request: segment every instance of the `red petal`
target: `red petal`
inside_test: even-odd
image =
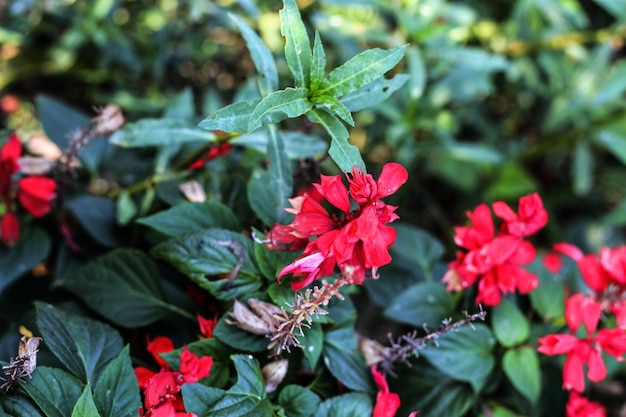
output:
[[[610,279],[608,275],[602,267],[598,259],[592,254],[584,255],[577,263],[579,269],[585,281],[590,288],[596,291],[601,292],[605,290],[610,283]]]
[[[583,359],[577,354],[572,352],[566,359],[563,371],[563,388],[567,390],[573,390],[577,392],[581,392],[584,391],[585,385],[583,363]]]
[[[538,339],[540,345],[537,350],[541,353],[552,356],[552,355],[565,354],[570,352],[577,347],[580,342],[575,336],[567,334],[551,334]]]
[[[564,243],[558,243],[553,245],[553,251],[557,252],[567,256],[571,258],[577,262],[582,259],[584,255],[582,251],[577,247],[571,244],[563,242]]]
[[[6,212],[2,217],[0,221],[0,238],[7,247],[11,247],[19,240],[20,236],[20,226],[19,221],[15,213],[11,212]]]
[[[568,298],[566,302],[565,316],[568,326],[572,332],[576,332],[582,323],[584,323],[588,336],[595,332],[602,312],[602,306],[594,300],[592,298],[586,297],[581,293],[577,293]]]
[[[35,217],[41,217],[48,213],[51,209],[51,202],[55,196],[56,183],[51,179],[38,176],[23,178],[18,181],[19,190],[18,193],[18,198],[20,202],[29,213]]]
[[[350,212],[350,202],[348,196],[348,192],[339,175],[333,176],[329,176],[321,175],[321,184],[314,184],[316,190],[326,198],[331,204],[345,213]]]
[[[383,198],[396,192],[408,179],[408,172],[403,166],[397,163],[386,163],[384,166],[377,182],[378,190],[378,199]]]
[[[147,346],[147,351],[150,352],[156,361],[160,366],[169,368],[169,366],[165,360],[158,354],[168,352],[174,350],[174,346],[173,342],[170,338],[163,336],[157,336],[154,340],[150,341]]]

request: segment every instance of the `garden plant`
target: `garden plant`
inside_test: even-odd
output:
[[[0,416],[53,417],[365,417],[604,417],[625,415],[626,301],[626,0],[466,0],[286,0],[0,1]]]

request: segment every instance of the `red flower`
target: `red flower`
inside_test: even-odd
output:
[[[333,206],[341,212],[340,216],[329,214],[319,202],[308,194],[289,200],[293,208],[287,210],[296,216],[291,224],[278,229],[282,237],[271,242],[273,246],[297,246],[306,243],[303,255],[280,272],[279,279],[288,274],[293,274],[292,289],[298,290],[310,284],[315,280],[332,274],[337,266],[344,276],[356,284],[362,284],[369,270],[375,277],[377,268],[392,261],[388,250],[395,240],[396,234],[394,229],[386,225],[399,217],[394,212],[396,207],[386,205],[380,199],[394,193],[408,178],[407,170],[397,163],[389,163],[384,166],[378,181],[374,181],[371,175],[367,174],[356,168],[348,175],[349,191],[339,176],[321,176],[321,184],[314,184],[315,189]],[[359,204],[355,210],[351,210],[350,196]],[[318,237],[307,243],[310,237]]]
[[[180,357],[180,366],[179,370],[183,377],[184,382],[191,383],[199,381],[201,379],[209,376],[211,368],[213,362],[213,358],[209,356],[199,357],[188,350],[187,346],[184,347]]]
[[[394,417],[400,405],[400,399],[397,393],[393,393],[389,391],[388,383],[385,378],[374,364],[371,368],[372,375],[376,384],[379,388],[379,392],[377,393],[376,402],[374,406],[372,417]],[[420,411],[415,411],[410,413],[409,417],[415,417]]]
[[[601,404],[589,401],[587,398],[581,396],[572,390],[570,393],[568,402],[566,406],[566,417],[606,417],[606,410]]]
[[[174,346],[173,342],[170,338],[163,336],[157,336],[156,338],[148,343],[147,348],[148,352],[150,352],[158,364],[162,367],[169,367],[168,363],[158,354],[174,351]]]
[[[51,179],[39,176],[24,177],[18,181],[18,198],[23,207],[34,217],[42,217],[51,211],[51,202],[55,197],[56,183]]]
[[[487,204],[481,204],[472,212],[467,213],[471,226],[456,227],[454,239],[456,244],[467,250],[457,252],[457,259],[449,263],[449,269],[442,281],[447,283],[447,291],[460,291],[470,286],[480,279],[476,302],[494,306],[500,303],[502,294],[517,291],[523,294],[529,293],[539,285],[538,278],[520,266],[532,262],[536,254],[535,248],[523,238],[539,230],[547,222],[547,215],[537,193],[521,198],[519,204],[519,215],[515,214],[506,203],[498,202],[493,204],[494,211],[504,222],[497,235],[491,213]]]
[[[205,338],[212,338],[214,329],[217,324],[218,320],[217,315],[212,319],[207,319],[197,313],[197,317],[201,334]]]
[[[626,332],[620,329],[603,329],[595,333],[600,315],[599,310],[600,306],[594,301],[579,294],[576,294],[566,301],[566,318],[571,331],[576,332],[582,323],[587,331],[587,337],[581,338],[571,334],[553,334],[540,338],[538,351],[548,355],[567,354],[563,374],[563,389],[582,392],[585,386],[583,365],[587,365],[587,377],[594,382],[602,381],[606,376],[607,371],[601,355],[602,351],[623,361],[622,355],[626,352]]]
[[[20,236],[20,230],[19,221],[15,213],[11,212],[6,212],[0,220],[0,238],[6,246],[11,247],[19,240]]]

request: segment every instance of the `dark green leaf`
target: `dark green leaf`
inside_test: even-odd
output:
[[[382,76],[396,65],[404,57],[404,46],[399,46],[390,50],[383,50],[376,48],[367,50],[354,57],[339,67],[330,72],[315,94],[317,95],[331,95],[337,97],[341,97],[362,87]]]
[[[299,160],[303,158],[310,158],[325,153],[328,148],[328,144],[317,136],[306,134],[302,132],[280,132],[285,146],[285,151],[289,159]],[[252,148],[265,154],[267,153],[267,148],[268,136],[267,132],[258,131],[253,133],[238,136],[230,141],[231,144]]]
[[[261,285],[257,269],[253,261],[254,257],[254,252],[251,240],[240,234],[228,230],[218,229],[207,229],[199,232],[183,235],[165,242],[152,249],[152,254],[167,261],[217,297],[223,299],[233,299],[252,292]],[[241,259],[243,262],[237,276],[232,282],[225,278],[211,281],[206,275],[215,275],[232,272],[238,265]]]
[[[257,169],[252,174],[248,183],[247,191],[248,199],[252,208],[256,214],[266,226],[270,227],[276,223],[289,223],[293,216],[283,210],[284,202],[287,200],[282,198],[287,194],[282,192],[278,193],[268,192],[273,189],[269,186],[273,181],[270,173],[261,169]]]
[[[272,282],[276,281],[278,274],[285,266],[290,264],[294,259],[296,255],[294,252],[288,252],[268,249],[262,244],[255,244],[254,249],[255,259],[259,267],[259,269],[262,275]],[[289,290],[291,293],[293,296],[293,291]]]
[[[326,58],[322,42],[320,37],[318,31],[315,31],[314,45],[313,48],[312,61],[310,81],[310,85],[309,89],[313,95],[315,92],[324,79],[326,66]]]
[[[71,200],[67,202],[66,207],[74,216],[78,221],[84,230],[98,243],[106,247],[112,247],[119,246],[120,242],[116,234],[116,217],[115,213],[116,205],[114,201],[104,197],[86,195]]]
[[[290,162],[285,151],[285,146],[282,138],[275,126],[269,126],[269,138],[267,146],[267,154],[270,160],[270,165],[268,169],[268,173],[270,181],[268,185],[272,192],[267,194],[273,195],[275,210],[275,220],[279,223],[289,223],[293,216],[283,209],[290,206],[287,199],[292,195],[293,189],[293,177]]]
[[[322,108],[311,109],[308,113],[310,119],[314,122],[319,123],[324,127],[331,137],[331,145],[329,151],[330,156],[343,172],[350,172],[353,168],[357,166],[361,168],[366,172],[365,164],[357,147],[348,142],[349,133],[343,124],[335,117],[326,110]]]
[[[80,380],[64,371],[60,369],[43,366],[38,366],[33,374],[32,380],[25,380],[20,386],[33,400],[43,411],[47,417],[66,417],[72,415],[72,408],[80,396],[83,389],[83,385]],[[45,343],[49,344],[47,338]]]
[[[535,404],[538,400],[541,389],[541,375],[539,363],[536,350],[532,347],[523,347],[506,351],[503,358],[503,370],[515,388],[527,398],[531,403]]]
[[[372,412],[372,405],[370,397],[363,393],[350,393],[339,396],[333,397],[325,401],[320,405],[315,414],[314,417],[359,417],[370,416]]]
[[[279,11],[281,23],[281,33],[286,38],[285,49],[285,56],[289,67],[294,77],[296,87],[308,88],[310,84],[310,75],[311,71],[312,55],[310,43],[306,28],[303,22],[295,0],[283,0],[284,8]]]
[[[529,337],[530,331],[530,327],[527,319],[513,302],[507,299],[503,299],[499,305],[493,308],[492,313],[492,326],[494,334],[502,346],[509,347],[522,343]]]
[[[253,352],[260,352],[267,351],[267,347],[271,340],[262,335],[257,335],[246,331],[236,326],[225,323],[224,318],[221,318],[214,330],[214,337],[226,344],[242,351]]]
[[[563,280],[561,276],[557,274],[553,274],[546,269],[539,260],[537,260],[527,267],[529,271],[537,275],[539,279],[539,286],[529,294],[533,307],[545,321],[549,321],[564,315],[564,307],[565,297],[564,293]]]
[[[196,383],[194,384],[183,384],[182,389],[182,394],[186,412],[193,412],[199,417],[213,417],[212,408],[220,399],[224,398],[226,391],[216,388],[206,386],[201,384]]]
[[[278,88],[278,75],[275,62],[271,52],[254,31],[241,20],[234,15],[230,14],[231,19],[235,21],[245,40],[256,68],[259,79],[259,88],[263,96],[266,96]]]
[[[39,229],[26,229],[24,234],[14,247],[8,249],[4,247],[0,248],[0,294],[12,283],[22,275],[28,272],[34,267],[48,257],[50,250],[50,239],[46,233]]]
[[[470,383],[476,392],[480,391],[494,366],[495,360],[492,354],[492,349],[495,343],[492,334],[486,326],[481,324],[476,324],[472,327],[468,326],[461,327],[458,331],[445,334],[437,339],[438,346],[428,346],[420,350],[420,354],[426,358],[435,368],[454,379]]]
[[[275,91],[263,98],[254,110],[249,120],[248,129],[249,132],[253,131],[265,124],[276,123],[288,117],[295,118],[305,113],[312,107],[312,103],[308,99],[308,89],[304,88],[286,88],[288,89]]]
[[[373,107],[387,99],[391,94],[403,87],[409,78],[408,74],[399,74],[390,79],[387,79],[382,77],[358,89],[351,93],[347,94],[340,99],[340,102],[347,107],[349,111],[354,112]]]
[[[95,382],[108,363],[116,357],[122,348],[122,339],[118,333],[108,325],[86,318],[66,313],[48,304],[36,302],[37,324],[46,344],[55,355],[70,371],[84,382]]]
[[[367,391],[371,389],[370,376],[363,357],[356,348],[356,339],[352,328],[347,327],[327,332],[324,338],[324,348],[323,352],[325,365],[332,375],[348,388],[359,391]]]
[[[442,283],[436,282],[421,282],[408,287],[405,291],[400,293],[389,305],[384,311],[384,315],[390,319],[417,327],[421,327],[425,324],[431,328],[436,328],[440,326],[443,320],[450,317],[454,312],[455,303],[453,295],[446,291],[445,287]]]
[[[0,403],[5,412],[8,417],[44,417],[40,410],[31,402],[26,398],[22,396],[10,396],[2,395],[0,398]]]
[[[132,417],[136,416],[138,408],[141,404],[141,399],[137,380],[132,365],[129,353],[129,348],[127,345],[119,354],[116,358],[112,360],[104,370],[95,387],[94,392],[94,399],[101,417]]]
[[[74,417],[100,417],[100,415],[94,401],[93,396],[91,389],[91,385],[88,383],[85,387],[82,393],[74,407],[71,416]]]
[[[198,126],[203,129],[210,130],[220,130],[226,132],[247,132],[250,119],[250,117],[261,100],[252,100],[233,103],[219,110],[211,117],[209,117],[201,121]]]
[[[394,245],[391,249],[394,259],[397,257],[411,264],[415,263],[417,268],[421,269],[424,274],[427,278],[432,278],[432,271],[436,262],[440,261],[444,251],[443,245],[434,237],[429,233],[416,227],[406,223],[394,223],[393,226],[397,233],[396,241]]]
[[[167,146],[191,142],[213,142],[215,139],[215,135],[197,127],[192,123],[186,120],[166,118],[162,119],[142,119],[136,122],[128,123],[123,129],[116,132],[110,137],[110,142],[119,146],[127,148],[145,147],[152,146]]]
[[[308,389],[298,385],[288,385],[280,391],[278,402],[281,407],[282,406],[285,411],[287,416],[292,417],[310,417],[318,407],[320,403],[320,398],[315,393]]]
[[[310,369],[315,369],[322,352],[324,344],[324,333],[320,323],[316,321],[317,322],[312,323],[311,327],[307,329],[303,329],[304,337],[299,337],[300,344],[302,345],[302,350],[309,363]]]
[[[504,160],[503,155],[491,146],[479,144],[459,143],[455,143],[447,148],[446,151],[449,156],[458,161],[465,161],[480,164],[501,164]]]
[[[165,316],[169,311],[170,305],[165,301],[158,268],[148,256],[141,251],[132,249],[117,249],[93,261],[74,272],[62,282],[63,286],[85,302],[90,307],[119,326],[132,328],[147,325]]]
[[[180,204],[147,217],[142,218],[137,220],[138,223],[146,225],[168,236],[173,237],[213,227],[218,227],[234,231],[240,231],[241,227],[238,220],[231,210],[221,203],[214,201],[208,201],[206,202],[189,202]]]
[[[571,174],[573,185],[573,189],[577,196],[582,196],[586,195],[591,191],[593,184],[593,159],[591,149],[587,142],[578,142],[574,149],[573,162],[571,170]]]

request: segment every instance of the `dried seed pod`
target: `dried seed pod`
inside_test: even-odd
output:
[[[38,347],[43,338],[40,337],[31,337],[23,336],[20,341],[18,349],[18,356],[10,359],[10,364],[2,367],[5,377],[0,378],[5,381],[0,387],[3,390],[7,392],[11,392],[15,390],[19,381],[26,377],[30,378],[36,367]]]
[[[228,314],[233,320],[225,319],[225,322],[230,325],[234,325],[253,334],[265,335],[271,332],[269,323],[254,313],[245,305],[237,300],[234,302],[233,311]]]
[[[270,324],[270,329],[274,328],[277,321],[274,315],[281,315],[283,310],[279,307],[274,304],[266,302],[251,298],[247,302],[250,308],[262,319],[267,323]]]
[[[381,362],[384,357],[386,350],[385,346],[380,343],[376,341],[357,334],[358,342],[358,350],[363,354],[366,361],[367,367]]]
[[[278,386],[284,379],[288,369],[288,359],[279,359],[279,360],[269,363],[262,368],[262,374],[265,382],[266,392],[270,393],[276,390]]]
[[[199,182],[195,180],[191,180],[180,184],[179,189],[186,199],[192,202],[205,202],[207,198],[206,194],[203,187]]]
[[[92,133],[95,136],[107,136],[124,126],[125,122],[125,119],[119,107],[115,105],[110,104],[102,109],[98,110],[98,116],[93,119],[96,125]]]

